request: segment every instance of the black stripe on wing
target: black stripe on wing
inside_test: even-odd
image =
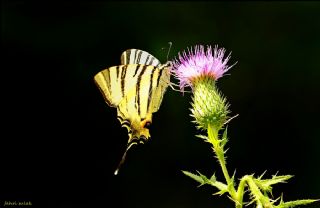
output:
[[[149,107],[151,102],[153,91],[153,78],[155,72],[156,72],[153,68],[153,70],[150,76],[150,79],[149,84],[150,82],[149,89],[149,95],[147,103],[147,111],[149,111]]]
[[[128,59],[130,64],[131,62],[134,64],[138,63],[137,60],[138,55],[137,55],[139,51],[140,50],[135,49],[134,55],[131,61],[131,59],[132,58]]]
[[[155,59],[152,55],[151,58],[149,62],[149,63],[146,64],[151,65]]]
[[[124,51],[121,56],[121,65],[134,64],[152,65],[156,67],[160,65],[160,61],[153,56],[149,53],[145,51],[138,49],[129,49],[125,51]]]
[[[164,70],[165,69],[161,69],[159,73],[159,75],[157,79],[157,82],[156,87],[158,88],[159,87],[160,79]]]
[[[138,64],[135,70],[135,72],[133,76],[134,77],[135,77],[137,73],[141,66],[142,65]]]
[[[127,67],[129,66],[125,65],[122,67],[121,74],[121,89],[122,97],[124,97],[124,96],[125,92],[124,94],[125,84],[125,75],[126,77]]]
[[[140,61],[143,51],[139,50],[138,53],[136,63],[140,63]]]
[[[136,87],[136,92],[135,103],[138,110],[138,115],[142,114],[141,113],[141,109],[140,107],[141,103],[140,94],[141,81],[142,77],[146,70],[148,66],[146,65],[144,65],[139,75],[138,75]]]
[[[116,75],[117,81],[119,78],[119,70],[120,66],[116,66]]]
[[[129,49],[129,50],[124,51],[121,56],[121,65],[125,65],[129,63],[129,61],[131,54],[132,50]]]

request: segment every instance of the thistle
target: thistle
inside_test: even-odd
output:
[[[223,76],[223,74],[229,70],[233,66],[228,66],[227,63],[230,58],[230,54],[224,59],[225,50],[224,48],[218,49],[218,46],[215,46],[214,50],[208,45],[206,52],[204,46],[195,46],[194,51],[188,49],[188,54],[184,51],[181,56],[179,53],[179,59],[173,62],[174,75],[180,80],[180,88],[182,92],[186,86],[190,86],[193,90],[192,107],[191,112],[198,126],[196,127],[207,130],[210,123],[215,129],[220,129],[227,120],[229,111],[228,109],[229,105],[227,104],[226,100],[217,89],[215,84],[218,79]]]
[[[194,174],[187,171],[183,171],[184,174],[190,177],[198,182],[202,185],[207,184],[216,187],[219,191],[215,194],[229,194],[229,198],[233,200],[236,208],[241,208],[244,206],[243,197],[244,193],[249,193],[251,200],[247,205],[253,203],[260,208],[291,208],[296,206],[305,205],[317,201],[310,199],[284,202],[282,196],[275,200],[271,198],[272,185],[285,182],[292,177],[291,175],[277,176],[276,175],[269,179],[262,179],[263,174],[259,177],[255,178],[253,174],[242,177],[236,189],[234,180],[235,176],[230,177],[226,165],[225,152],[224,148],[227,142],[227,130],[225,129],[220,139],[219,132],[228,121],[229,105],[226,100],[217,89],[216,85],[216,81],[224,75],[234,64],[229,67],[227,64],[230,58],[230,54],[225,58],[225,49],[215,46],[214,51],[209,45],[205,51],[204,46],[198,45],[193,49],[188,49],[188,55],[184,50],[173,62],[173,73],[180,83],[180,89],[183,93],[185,87],[191,87],[193,94],[191,106],[191,114],[198,128],[207,131],[207,136],[203,135],[197,136],[212,144],[212,149],[221,167],[226,183],[221,182],[213,175],[209,178],[200,173]]]

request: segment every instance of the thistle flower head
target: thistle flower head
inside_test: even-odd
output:
[[[207,129],[209,125],[218,130],[224,125],[227,120],[229,111],[228,108],[229,106],[226,102],[226,100],[217,89],[215,84],[217,79],[223,76],[225,72],[229,70],[232,66],[228,66],[227,63],[230,58],[230,54],[224,59],[225,49],[223,48],[219,49],[217,45],[212,52],[211,46],[208,46],[206,51],[203,45],[196,45],[193,51],[188,48],[188,54],[184,51],[181,56],[179,52],[179,58],[173,61],[173,74],[179,79],[181,92],[187,86],[191,86],[193,93],[191,114],[195,119],[195,123],[198,123],[198,128]]]
[[[224,57],[225,51],[224,47],[219,49],[217,45],[214,47],[213,52],[211,46],[207,46],[206,52],[204,46],[200,45],[196,45],[193,50],[188,48],[188,54],[184,50],[181,55],[179,52],[179,57],[173,61],[173,68],[175,76],[180,80],[180,89],[183,90],[187,86],[193,87],[194,83],[200,78],[206,77],[210,77],[214,80],[216,80],[223,76],[223,74],[229,70],[233,66],[228,66],[227,63],[230,58],[230,53],[225,59]]]

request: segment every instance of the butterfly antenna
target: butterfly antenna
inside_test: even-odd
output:
[[[169,59],[169,57],[168,59],[170,51],[171,50],[172,42],[168,42],[169,46],[168,52],[167,55],[167,62]]]
[[[126,158],[127,152],[131,147],[131,146],[135,144],[136,143],[132,143],[128,146],[127,147],[127,148],[124,153],[121,160],[118,165],[116,171],[115,169],[114,175],[118,175],[120,167],[121,167],[124,162]]]

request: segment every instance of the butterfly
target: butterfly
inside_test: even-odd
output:
[[[159,60],[147,52],[139,49],[128,49],[121,54],[121,65],[107,68],[101,71],[94,76],[94,81],[101,92],[105,101],[109,106],[117,108],[117,117],[121,124],[121,126],[127,128],[129,137],[126,149],[120,162],[114,174],[117,175],[121,164],[124,162],[127,152],[133,145],[146,142],[150,137],[149,129],[152,123],[152,114],[159,110],[163,97],[170,82],[170,72],[172,65],[169,60],[165,64],[161,64]]]

